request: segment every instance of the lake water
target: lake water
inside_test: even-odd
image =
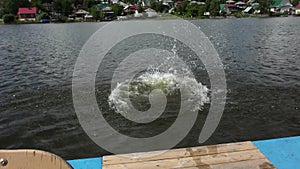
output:
[[[81,49],[84,44],[93,33],[104,25],[103,23],[74,23],[70,24],[20,25],[6,25],[0,26],[0,133],[0,149],[9,149],[32,148],[53,152],[67,159],[101,156],[109,153],[99,148],[84,132],[80,126],[73,106],[72,95],[72,76],[75,63]],[[254,18],[238,19],[206,20],[196,20],[190,21],[198,26],[209,38],[217,50],[224,65],[227,81],[228,94],[224,114],[218,128],[205,145],[250,140],[257,140],[300,135],[300,53],[299,18],[293,17],[286,18],[274,18],[258,19]],[[174,121],[176,114],[163,117],[161,121],[148,125],[131,124],[121,118],[110,116],[112,110],[106,109],[109,114],[105,116],[115,128],[121,132],[136,137],[147,137],[160,133]],[[209,105],[205,105],[198,117],[195,125],[188,135],[177,147],[198,146],[197,140],[208,112]],[[96,93],[99,102],[106,101],[111,92],[107,75],[109,75],[110,65],[106,64],[105,70],[98,71],[96,85]],[[130,39],[114,49],[111,55],[116,57],[125,53],[137,43],[145,41],[145,46],[156,44],[161,37],[150,36],[148,37]],[[209,80],[202,63],[191,57],[188,61],[196,79],[209,87]],[[111,144],[122,145],[122,140],[117,140]],[[186,55],[188,51],[183,51],[177,55]]]

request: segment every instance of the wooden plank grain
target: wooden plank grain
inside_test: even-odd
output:
[[[198,166],[194,167],[180,168],[183,169],[219,169],[277,169],[266,159],[253,159],[255,160],[250,160],[242,161],[227,163],[218,164],[205,166]]]
[[[264,155],[260,153],[260,151],[256,149],[253,150],[249,150],[233,152],[227,152],[215,154],[206,155],[194,156],[179,158],[165,159],[161,159],[154,161],[145,161],[130,163],[126,163],[110,165],[103,165],[103,169],[142,169],[140,168],[147,169],[154,169],[152,168],[159,169],[176,168],[197,167],[201,167],[203,168],[218,164],[222,165],[224,163],[230,163],[244,161],[260,159],[265,159]]]
[[[66,161],[59,157],[53,154],[46,152],[38,150],[0,150],[0,158],[2,159],[6,159],[8,163],[4,166],[0,166],[0,169],[51,169],[72,169],[72,168]]]
[[[137,162],[150,161],[154,161],[162,159],[166,159],[179,158],[196,156],[209,155],[222,153],[229,152],[227,153],[233,152],[249,150],[253,150],[257,149],[252,143],[248,141],[249,142],[245,142],[233,143],[216,145],[206,146],[187,148],[176,149],[165,151],[159,151],[140,153],[135,153],[124,155],[120,155],[104,156],[103,159],[103,165],[122,164],[133,163]]]

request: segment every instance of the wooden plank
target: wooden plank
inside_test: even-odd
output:
[[[188,157],[196,156],[207,155],[222,153],[229,152],[227,153],[233,152],[249,150],[253,150],[257,149],[252,143],[248,141],[249,142],[245,142],[233,143],[216,145],[208,146],[197,147],[187,148],[176,149],[165,151],[158,151],[142,153],[135,153],[124,155],[120,155],[104,156],[103,159],[103,165],[119,164],[128,163],[147,161],[153,161],[163,159],[181,158]]]
[[[0,159],[6,159],[8,163],[5,165],[0,165],[0,169],[51,169],[72,169],[66,161],[59,157],[53,154],[46,152],[38,150],[0,150]]]
[[[252,150],[241,151],[226,153],[222,153],[207,155],[194,156],[188,157],[178,158],[166,159],[162,159],[154,161],[145,161],[130,163],[124,163],[120,164],[108,165],[104,164],[103,169],[137,169],[143,168],[144,169],[150,169],[154,168],[156,169],[163,168],[161,169],[172,168],[176,168],[197,167],[202,167],[214,165],[218,164],[222,165],[224,163],[229,163],[246,161],[251,160],[262,159],[266,160],[264,156],[260,151],[256,149]]]
[[[198,168],[205,169],[277,169],[266,159],[257,159],[253,160],[241,161],[237,162],[227,163],[213,165],[201,166],[194,167],[182,168],[183,169],[200,169]]]

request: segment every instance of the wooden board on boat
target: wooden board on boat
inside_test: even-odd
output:
[[[72,169],[72,167],[64,160],[58,156],[55,155],[50,153],[38,150],[0,150],[0,161],[1,159],[0,169]]]
[[[136,153],[129,154],[125,155],[121,155],[103,156],[103,169],[146,169],[150,169],[154,168],[157,169],[161,168],[165,169],[170,168],[186,168],[221,169],[233,168],[238,169],[273,169],[275,168],[267,158],[250,142],[242,142],[238,143],[233,143],[198,147],[175,149],[163,152],[158,151],[154,152]]]

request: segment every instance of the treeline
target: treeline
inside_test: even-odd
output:
[[[49,3],[53,4],[53,11],[61,14],[67,16],[67,15],[72,13],[77,4],[82,4],[85,9],[88,9],[95,5],[99,3],[98,0],[31,0],[31,3],[27,0],[0,0],[0,16],[1,16],[5,14],[11,14],[16,15],[18,11],[18,8],[23,7],[35,7],[39,10],[43,12],[50,12],[44,7],[43,3]]]
[[[18,9],[20,7],[36,7],[40,12],[45,13],[51,15],[50,11],[45,8],[43,4],[47,3],[51,3],[53,6],[53,12],[60,15],[66,17],[73,13],[76,8],[80,4],[82,8],[88,11],[92,14],[95,19],[99,18],[104,14],[95,6],[101,3],[101,0],[31,0],[31,3],[27,0],[0,0],[0,19],[5,14],[17,15]],[[177,0],[173,0],[175,5],[174,4],[173,9],[156,0],[150,0],[150,7],[158,12],[170,12],[174,14],[179,16],[190,17],[203,17],[205,12],[209,12],[210,16],[215,16],[219,15],[220,8],[220,4],[225,4],[227,0],[201,0],[193,1],[183,0],[180,4],[176,4]],[[269,7],[273,2],[275,0],[256,0],[260,5],[261,13],[269,13]],[[115,15],[123,15],[123,6],[116,4],[111,4],[110,0],[106,0],[110,2],[109,6],[113,8],[112,9]],[[138,4],[139,0],[122,0],[122,2],[133,5]],[[299,0],[291,0],[294,5],[298,3]],[[138,11],[142,12],[143,9],[139,3],[139,7]]]
[[[190,2],[186,0],[184,0],[181,5],[176,5],[174,9],[174,14],[179,15],[177,16],[192,17],[203,17],[205,12],[210,12],[208,13],[212,16],[216,16],[219,14],[220,8],[220,3],[222,3],[221,1],[217,0],[206,0],[205,3],[198,2],[192,1],[194,2]]]

